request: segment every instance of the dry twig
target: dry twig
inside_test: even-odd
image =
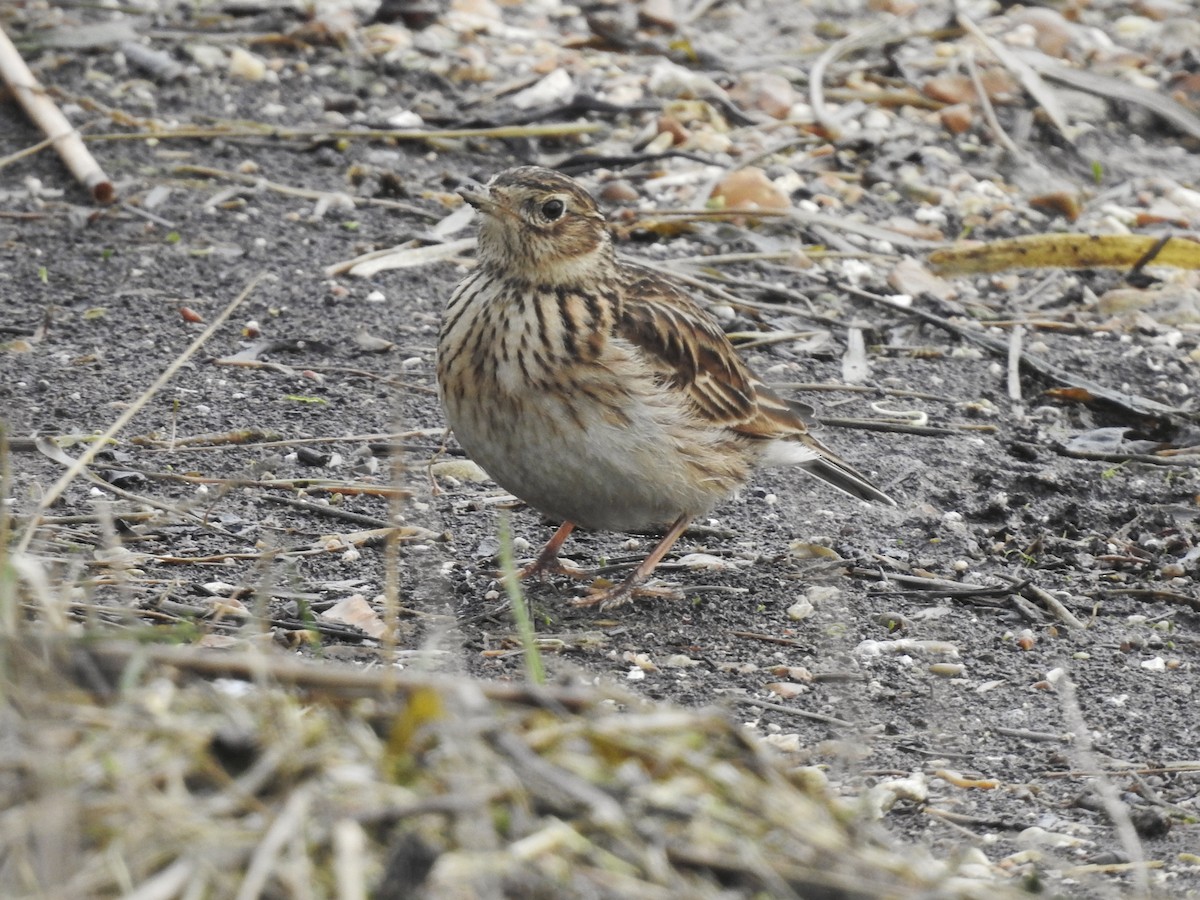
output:
[[[956,18],[959,25],[973,37],[1001,63],[1013,73],[1027,92],[1041,107],[1054,126],[1067,142],[1072,142],[1070,130],[1057,96],[1043,81],[1036,70],[1017,56],[1001,43],[985,33],[969,16],[960,12]]]
[[[85,146],[78,131],[74,128],[49,97],[34,76],[5,32],[0,27],[0,75],[30,118],[54,146],[60,157],[79,183],[86,187],[96,201],[106,203],[115,199],[115,190],[111,181]]]
[[[824,100],[824,83],[825,71],[831,63],[841,57],[889,39],[895,41],[903,40],[905,30],[893,19],[889,18],[868,29],[851,33],[830,45],[813,64],[810,73],[810,101],[816,121],[832,140],[841,134],[840,122],[826,108]]]
[[[51,507],[75,479],[92,463],[95,458],[109,443],[145,406],[224,323],[253,291],[262,276],[258,274],[226,307],[200,335],[187,347],[137,399],[130,404],[105,433],[98,437],[74,462],[55,484],[51,486],[41,498],[31,519],[14,550],[15,555],[27,551],[40,523],[40,515]]]
[[[1010,138],[998,119],[983,81],[973,51],[967,47],[965,55],[968,71],[978,99],[980,108],[985,120],[995,139],[1014,157],[1021,157],[1021,150]]]

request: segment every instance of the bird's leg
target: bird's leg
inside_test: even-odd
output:
[[[586,574],[580,570],[564,565],[558,558],[559,551],[575,527],[574,523],[565,520],[539,553],[535,560],[518,571],[518,578],[523,579],[533,575],[543,575],[548,572],[565,575],[575,578],[587,578]]]
[[[652,551],[622,583],[605,589],[593,589],[585,596],[574,601],[577,606],[598,606],[602,609],[607,609],[622,605],[631,599],[639,585],[647,579],[691,523],[691,517],[685,515],[679,517]]]

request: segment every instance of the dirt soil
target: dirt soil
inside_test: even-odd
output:
[[[519,163],[570,164],[589,187],[632,186],[641,200],[606,199],[627,255],[659,263],[702,255],[780,251],[778,257],[715,266],[744,307],[703,295],[737,339],[793,331],[794,339],[750,346],[743,354],[769,381],[827,386],[792,391],[829,418],[819,434],[898,499],[894,509],[858,504],[794,471],[766,471],[679,544],[659,574],[686,599],[644,599],[608,614],[570,604],[582,588],[558,578],[525,585],[553,678],[618,683],[649,698],[723,708],[852,795],[884,780],[912,777],[912,790],[884,818],[896,834],[950,856],[971,847],[1070,896],[1126,896],[1141,853],[1156,889],[1175,897],[1200,894],[1200,521],[1200,471],[1193,455],[1155,456],[1158,449],[1197,446],[1198,321],[1096,300],[1171,287],[1178,305],[1195,304],[1196,281],[1157,269],[1132,286],[1115,270],[1020,272],[950,279],[950,293],[906,291],[895,266],[935,245],[862,239],[794,220],[629,227],[649,206],[700,208],[705,200],[657,179],[731,164],[727,151],[644,158],[630,136],[655,127],[665,99],[648,92],[636,102],[549,114],[536,121],[598,123],[593,136],[452,137],[434,141],[275,137],[95,141],[89,145],[117,184],[123,204],[94,207],[49,151],[8,163],[0,187],[0,411],[11,447],[12,511],[26,517],[65,468],[47,437],[72,456],[111,424],[251,281],[251,295],[151,401],[55,506],[33,547],[75,591],[73,615],[131,630],[153,624],[214,645],[263,633],[308,655],[374,664],[380,642],[320,614],[355,594],[381,609],[390,574],[399,582],[401,657],[426,667],[502,680],[524,677],[507,598],[495,579],[502,507],[510,506],[518,556],[530,556],[554,527],[472,474],[452,442],[443,454],[433,368],[439,314],[471,254],[356,279],[325,268],[364,252],[412,240],[432,246],[473,233],[429,230],[457,209],[454,187]],[[534,117],[513,104],[509,74],[471,80],[380,61],[355,40],[256,42],[252,35],[295,30],[302,18],[253,5],[185,16],[179,9],[139,20],[139,33],[188,63],[181,46],[199,41],[261,54],[271,74],[257,82],[194,66],[186,81],[153,80],[112,47],[26,49],[27,58],[75,119],[93,132],[137,130],[111,112],[201,126],[248,121],[321,128],[339,120],[387,127],[389,111],[418,109],[427,127],[496,125]],[[1198,148],[1165,122],[1091,99],[1089,134],[1067,146],[1041,118],[1025,121],[1024,162],[1012,167],[982,126],[955,138],[925,109],[891,132],[809,141],[833,149],[788,189],[794,204],[821,194],[822,172],[851,173],[867,191],[846,214],[870,223],[921,222],[930,195],[896,188],[910,169],[941,192],[941,236],[988,239],[1091,227],[1162,182],[1200,191]],[[653,48],[606,46],[576,10],[543,4],[501,9],[502,21],[565,51],[583,94],[660,61]],[[653,544],[650,535],[577,534],[566,552],[579,565],[617,577]],[[687,30],[693,47],[727,48],[741,23],[720,3]],[[1077,225],[1028,203],[1031,176],[1080,198],[1086,213]],[[41,140],[15,106],[0,103],[0,158]],[[1026,321],[1021,354],[1057,366],[1070,380],[1022,367],[1014,400],[1008,358],[1013,321]],[[386,526],[397,514],[410,529],[403,543],[370,542],[349,550],[330,537]],[[786,5],[751,4],[773,54],[788,40]],[[965,209],[964,182],[1004,185],[1006,214]],[[847,388],[844,353],[855,328],[865,335],[869,373]],[[462,40],[458,63],[486,66],[489,41],[434,22]],[[258,613],[246,622],[212,615],[214,593]],[[797,172],[792,150],[760,164],[775,181]],[[801,263],[781,256],[804,246],[843,251]],[[856,294],[916,294],[909,310]],[[688,70],[735,81],[705,55]],[[1105,385],[1129,402],[1101,402],[1085,383]],[[328,194],[326,198],[279,192],[252,179]],[[341,491],[302,490],[311,479],[334,479]],[[1015,127],[1028,98],[999,111]],[[104,17],[81,10],[60,14],[72,24]],[[246,184],[183,166],[243,173]],[[804,17],[851,26],[806,5]],[[673,33],[642,26],[664,48]],[[865,59],[888,72],[881,50]],[[594,148],[608,158],[576,164]]]

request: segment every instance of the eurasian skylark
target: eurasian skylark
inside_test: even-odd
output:
[[[445,311],[438,344],[438,389],[449,423],[462,447],[501,487],[563,524],[523,575],[559,567],[557,553],[574,527],[625,532],[659,525],[670,526],[662,540],[622,584],[592,592],[579,603],[612,606],[627,601],[695,518],[708,512],[746,482],[757,466],[795,465],[857,498],[893,504],[893,500],[809,433],[801,408],[779,397],[748,368],[716,322],[690,298],[682,284],[616,256],[606,222],[594,199],[575,180],[546,168],[526,166],[498,173],[484,190],[461,190],[464,199],[482,213],[476,269],[459,284]]]

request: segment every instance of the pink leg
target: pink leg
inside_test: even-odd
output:
[[[547,572],[566,575],[577,578],[585,577],[581,571],[563,565],[558,558],[559,551],[575,527],[574,523],[565,520],[552,537],[541,550],[535,560],[518,572],[518,578],[523,579],[533,575],[543,575]]]
[[[669,530],[651,552],[621,584],[605,589],[589,591],[588,595],[575,601],[576,606],[598,606],[602,609],[607,609],[622,605],[631,599],[637,587],[647,579],[690,524],[691,516],[681,516],[673,524]]]

